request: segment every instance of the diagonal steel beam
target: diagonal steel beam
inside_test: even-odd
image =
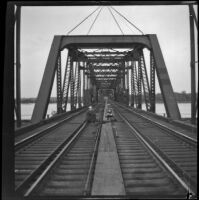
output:
[[[60,47],[62,39],[62,37],[60,36],[54,36],[54,37],[49,54],[43,77],[42,80],[38,95],[33,112],[31,120],[31,123],[37,123],[44,119],[46,115],[48,105],[51,92],[55,75],[55,73],[57,65],[57,61],[59,54]]]

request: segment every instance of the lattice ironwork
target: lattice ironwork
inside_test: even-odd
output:
[[[68,101],[69,88],[71,75],[70,72],[70,68],[71,56],[70,58],[69,53],[67,59],[66,63],[65,72],[63,85],[62,94],[62,110],[65,111],[66,111],[66,109]]]
[[[133,60],[131,63],[131,106],[135,107],[134,106],[135,98],[136,93],[135,92],[135,79],[134,81],[135,75],[135,70],[134,66],[135,64]]]
[[[145,102],[147,111],[149,111],[151,106],[150,103],[150,91],[148,77],[146,67],[143,51],[140,51],[139,61],[139,65],[141,72],[142,82],[144,94]]]
[[[70,88],[71,102],[71,110],[74,110],[75,109],[74,104],[74,87],[75,81],[74,72],[73,61],[71,58],[70,67],[70,77],[71,75],[70,84]]]
[[[83,70],[82,71],[82,75],[83,73],[82,77],[82,81],[83,93],[82,97],[83,99],[83,104],[85,107],[86,103],[86,91],[85,86],[86,88],[85,80],[86,82],[85,75],[85,70]],[[85,69],[85,65],[86,66],[84,62],[83,63],[83,68]]]
[[[75,79],[74,86],[74,105],[75,109],[77,105],[77,101],[78,89],[79,75],[79,71],[78,73],[79,69],[78,70],[79,66],[78,68],[78,62],[76,62],[75,69],[75,77],[74,81]]]
[[[81,92],[81,85],[82,81],[81,83],[81,77],[80,68],[78,68],[78,86],[77,90],[78,100],[78,104],[79,108],[83,105],[81,104],[82,102],[81,95],[82,97]]]
[[[57,65],[57,112],[58,114],[62,112],[62,84],[61,86],[62,82],[61,67],[61,53],[60,51],[58,60]]]
[[[155,98],[155,62],[154,57],[152,52],[150,50],[150,90],[151,88],[150,93],[151,91],[150,97],[151,107],[150,111],[155,113],[155,101],[156,103]]]
[[[139,61],[138,62],[138,73],[136,73],[137,75],[137,86],[138,90],[137,99],[138,99],[137,104],[137,108],[141,109],[142,107],[142,89],[141,85],[142,79],[142,71]]]
[[[138,82],[138,75],[136,63],[135,61],[133,67],[134,71],[133,69],[134,75],[133,73],[134,77],[134,90],[135,88],[134,92],[135,96],[134,96],[136,107],[137,109],[138,107],[140,102],[138,101],[140,101],[139,97]]]

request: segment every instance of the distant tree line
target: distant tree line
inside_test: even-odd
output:
[[[175,97],[177,101],[177,102],[186,103],[191,102],[191,94],[189,93],[185,93],[187,92],[183,91],[180,93],[175,92],[174,95],[175,93]],[[34,103],[36,102],[36,98],[22,98],[21,101],[21,103]],[[163,98],[161,93],[157,93],[156,96],[156,101],[157,103],[161,103],[163,102]],[[50,99],[50,103],[55,103],[57,102],[57,98],[55,97],[51,97]],[[70,97],[68,101],[70,104]],[[144,101],[144,96],[142,98]]]
[[[191,93],[187,93],[185,92],[179,93],[175,92],[174,94],[175,94],[176,101],[180,103],[186,103],[191,102]],[[156,102],[161,102],[159,103],[163,102],[163,98],[161,93],[157,93],[156,96]]]

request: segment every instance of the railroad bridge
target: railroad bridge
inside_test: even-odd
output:
[[[117,199],[136,198],[197,198],[197,125],[186,123],[182,121],[169,76],[161,50],[157,35],[153,34],[142,34],[139,35],[55,35],[52,42],[45,68],[37,99],[29,125],[21,127],[20,88],[20,66],[16,71],[16,113],[18,126],[15,130],[14,147],[14,172],[15,193],[24,197],[37,198],[53,197],[53,199],[72,198],[113,198]],[[47,110],[54,81],[56,82],[57,94],[57,112],[52,118],[47,118]],[[159,84],[164,103],[167,117],[156,115],[156,103],[155,92],[156,84]],[[196,114],[195,78],[192,84],[192,122],[196,120]],[[87,118],[88,106],[92,106],[97,118],[95,122],[89,122]],[[191,18],[191,35],[194,30],[193,26],[196,20],[192,4],[190,2],[189,6]],[[150,69],[147,71],[144,50],[149,51]],[[67,52],[67,59],[62,72],[62,55]],[[20,26],[18,15],[20,15],[20,5],[16,12],[16,23]],[[112,111],[113,117],[107,117],[108,111]],[[196,68],[192,66],[191,71],[193,77]],[[144,102],[146,110],[141,110]],[[66,109],[70,102],[70,112]],[[16,39],[19,34],[16,27]],[[196,57],[192,56],[192,64]],[[19,58],[16,54],[17,61],[19,65]],[[192,35],[192,45],[194,40]]]

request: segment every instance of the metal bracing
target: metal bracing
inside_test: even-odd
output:
[[[76,110],[77,106],[77,102],[78,98],[77,97],[78,93],[78,89],[79,75],[79,71],[78,73],[79,69],[78,70],[79,66],[78,68],[78,63],[77,61],[75,67],[75,71],[74,82],[75,80],[74,85],[74,107]]]
[[[82,88],[83,94],[82,96],[83,100],[83,105],[86,106],[86,91],[85,86],[86,88],[86,84],[85,80],[86,82],[85,72],[86,71],[82,70],[82,75],[83,73],[82,78],[82,86],[83,90]],[[83,62],[83,67],[85,67],[85,62]]]
[[[60,113],[62,113],[62,84],[61,86],[62,82],[61,67],[61,53],[60,51],[59,57],[57,63],[57,111],[58,115]]]
[[[57,60],[59,55],[61,42],[62,42],[62,37],[58,36],[54,36],[54,37],[49,54],[45,69],[41,84],[38,95],[33,112],[31,120],[31,123],[37,123],[44,119],[45,119],[51,92],[55,76],[55,74],[57,66]]]
[[[139,98],[138,83],[138,76],[136,63],[135,61],[133,67],[134,71],[133,69],[134,75],[134,90],[135,88],[134,92],[135,96],[134,96],[136,107],[137,109],[139,107],[139,103],[140,99]]]
[[[135,97],[135,82],[134,78],[135,76],[134,75],[135,73],[134,70],[135,72],[134,67],[135,64],[133,60],[131,63],[131,106],[134,107]]]
[[[70,71],[71,73],[70,66],[71,66],[70,64],[71,60],[70,53],[69,51],[66,63],[64,78],[62,93],[62,109],[65,113],[66,111],[66,109],[68,101],[69,88],[70,82],[70,76],[71,78]]]
[[[151,42],[151,46],[152,46],[151,50],[153,53],[154,58],[155,62],[155,66],[158,80],[160,87],[160,88],[164,102],[166,113],[167,111],[167,116],[173,119],[181,119],[180,114],[176,99],[175,98],[175,97],[171,83],[169,76],[164,60],[159,43],[156,35],[155,34],[151,34],[149,35],[148,35]]]
[[[71,110],[74,110],[75,109],[74,102],[74,86],[75,82],[74,71],[74,66],[73,57],[71,58],[70,67],[70,91],[71,99],[70,97],[71,101]]]
[[[150,106],[151,108],[150,101],[150,91],[148,77],[146,69],[145,61],[144,57],[143,50],[140,51],[139,61],[139,65],[141,72],[142,83],[143,87],[145,102],[146,106],[146,110],[149,111],[150,111]]]
[[[155,63],[153,54],[150,50],[150,102],[151,106],[150,111],[154,113],[155,113],[155,102],[156,104],[155,98],[156,100],[155,91]]]
[[[125,75],[126,89],[125,89],[127,97],[127,102],[126,102],[128,106],[129,104],[129,71],[128,66],[129,68],[128,64],[130,63],[126,62],[126,66]]]
[[[138,60],[138,71],[137,69],[138,73],[137,78],[137,83],[138,87],[137,85],[138,91],[138,103],[137,108],[141,109],[142,107],[142,86],[141,88],[142,82],[142,73],[141,64]]]
[[[78,69],[78,86],[77,90],[78,102],[78,106],[79,108],[82,107],[82,100],[81,95],[82,97],[81,90],[81,83],[82,85],[81,76],[80,69],[80,65],[77,66],[79,66]]]
[[[85,80],[84,78],[85,82],[85,90],[83,91],[85,91],[84,95],[85,93],[84,98],[85,104],[86,106],[89,105],[89,94],[88,90],[89,92],[88,84],[89,80],[87,79],[89,79],[87,75],[84,73]],[[84,66],[86,70],[88,67],[88,66],[87,62],[84,62]]]

